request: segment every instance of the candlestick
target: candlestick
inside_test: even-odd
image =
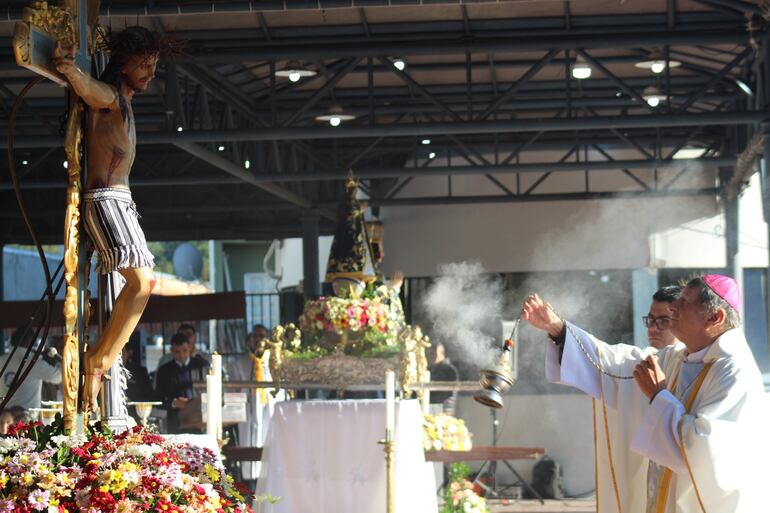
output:
[[[223,396],[222,394],[223,388],[222,383],[223,379],[222,364],[222,356],[215,352],[211,356],[211,371],[215,378],[214,383],[215,386],[213,398],[209,402],[209,406],[214,406],[216,427],[215,427],[217,439],[221,439],[222,435],[222,400]]]
[[[207,434],[210,435],[217,436],[217,423],[214,402],[216,376],[210,372],[206,377],[207,410],[206,412],[207,426]]]
[[[395,372],[389,369],[386,373],[386,441],[392,441],[393,437],[395,425]]]
[[[431,393],[429,388],[424,388],[422,392],[422,406],[423,414],[426,415],[430,414],[430,393]],[[429,384],[431,380],[431,375],[430,371],[425,371],[425,379],[424,383]]]

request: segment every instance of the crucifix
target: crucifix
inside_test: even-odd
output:
[[[64,305],[65,331],[62,358],[62,391],[64,426],[69,433],[75,430],[77,421],[80,368],[80,352],[86,343],[90,312],[88,285],[89,264],[84,245],[81,241],[81,222],[80,209],[86,165],[85,161],[84,112],[83,102],[70,87],[69,94],[69,106],[64,144],[67,158],[67,171],[68,179],[64,234],[64,259],[66,290]],[[22,20],[16,24],[13,39],[13,49],[17,64],[67,87],[68,82],[56,69],[53,59],[57,45],[78,48],[74,58],[80,69],[90,70],[95,40],[100,0],[65,0],[60,7],[50,5],[45,1],[36,1],[22,12]]]

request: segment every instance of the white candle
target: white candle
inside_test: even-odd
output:
[[[386,428],[386,440],[389,441],[393,440],[393,436],[395,425],[395,372],[389,369],[386,373]]]
[[[206,390],[207,408],[206,412],[207,426],[207,434],[210,435],[217,436],[217,422],[215,408],[215,403],[214,399],[216,390],[216,377],[210,372],[206,377]]]
[[[423,415],[428,415],[430,412],[429,404],[430,406],[430,389],[423,389],[422,402]],[[430,371],[425,371],[425,383],[429,384],[431,380],[431,375]]]
[[[221,378],[222,374],[222,356],[215,352],[211,356],[211,369],[213,374]]]

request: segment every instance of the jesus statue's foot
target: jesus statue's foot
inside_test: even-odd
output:
[[[89,415],[99,411],[98,400],[98,396],[103,382],[109,379],[109,375],[105,374],[106,371],[86,368],[83,374],[82,402],[81,403],[83,413]]]

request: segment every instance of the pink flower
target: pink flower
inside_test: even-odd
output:
[[[50,495],[49,491],[35,490],[28,496],[28,501],[33,509],[40,511],[47,509],[49,504]]]

